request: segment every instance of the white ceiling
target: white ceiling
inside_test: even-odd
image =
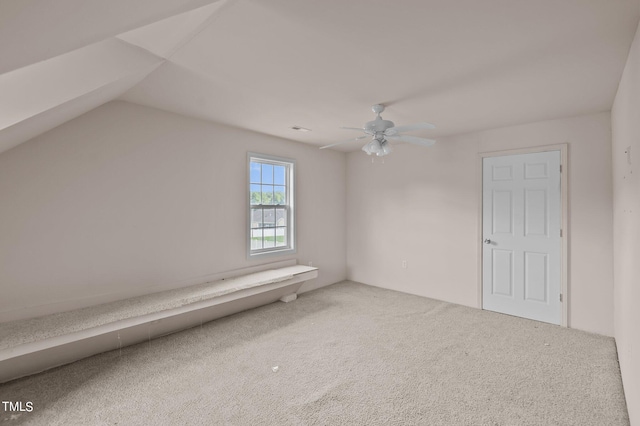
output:
[[[383,116],[400,124],[429,121],[438,127],[417,135],[435,137],[610,109],[640,15],[640,0],[332,0],[316,1],[280,0],[60,0],[0,0],[0,152],[115,98],[321,146],[358,135],[338,127],[358,127],[374,117],[369,107],[377,102],[388,106]],[[313,130],[304,134],[289,129],[293,124]],[[343,145],[344,150],[360,149],[360,143]]]

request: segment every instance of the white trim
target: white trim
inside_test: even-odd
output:
[[[246,214],[246,256],[247,260],[255,260],[275,256],[285,256],[297,253],[296,212],[295,203],[296,195],[295,190],[296,160],[294,159],[253,152],[247,152],[247,165],[246,180],[245,184],[246,190],[245,202],[247,203]],[[250,173],[251,175],[250,164],[252,159],[263,160],[270,163],[280,163],[288,167],[289,171],[286,177],[286,186],[288,194],[287,207],[288,212],[287,217],[288,221],[287,228],[289,246],[270,249],[252,253],[251,246],[251,205],[249,200],[251,196],[250,189]]]
[[[478,260],[477,269],[478,308],[482,310],[482,265],[483,261],[482,256],[482,222],[483,218],[482,201],[483,186],[482,177],[482,159],[489,157],[503,156],[553,151],[560,151],[562,171],[560,175],[561,185],[561,228],[562,232],[561,243],[561,278],[562,308],[562,327],[569,327],[569,303],[570,299],[569,284],[569,241],[570,237],[569,220],[569,214],[568,157],[568,144],[560,144],[550,145],[517,149],[485,152],[478,153],[478,158],[477,162],[478,166],[476,173],[478,177],[478,228],[477,243],[478,251],[477,262]]]

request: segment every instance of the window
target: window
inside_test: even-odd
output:
[[[284,254],[294,252],[294,235],[293,186],[294,160],[280,158],[253,153],[249,153],[249,230],[248,253],[250,257],[267,254]]]

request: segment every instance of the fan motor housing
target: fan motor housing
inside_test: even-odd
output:
[[[374,132],[383,132],[389,128],[394,127],[394,123],[389,120],[385,120],[379,117],[378,116],[375,120],[367,122],[365,125],[365,129]]]

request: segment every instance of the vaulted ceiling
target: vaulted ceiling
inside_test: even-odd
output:
[[[374,117],[370,105],[382,102],[387,108],[383,116],[400,124],[426,121],[436,124],[436,130],[424,131],[419,135],[433,137],[600,111],[610,110],[640,14],[640,0],[325,0],[321,1],[273,0],[1,0],[0,5],[0,153],[111,100],[119,99],[319,146],[356,136],[339,126],[357,127]],[[304,134],[290,129],[295,125],[313,130]],[[341,150],[359,149],[360,144],[345,144]]]

